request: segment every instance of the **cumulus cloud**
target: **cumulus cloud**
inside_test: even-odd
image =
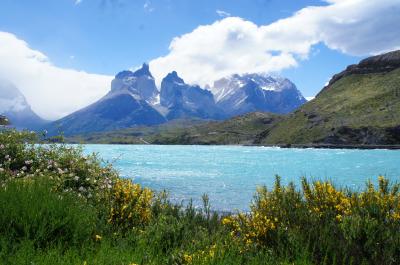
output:
[[[350,55],[370,55],[400,48],[400,14],[400,0],[327,0],[327,6],[311,6],[300,10],[291,16],[268,25],[259,26],[251,22],[238,17],[227,17],[212,24],[199,26],[190,33],[174,38],[170,44],[168,54],[150,61],[150,67],[158,82],[170,71],[175,70],[188,82],[203,85],[210,84],[217,79],[235,73],[258,72],[277,72],[284,69],[297,66],[299,61],[308,58],[313,45],[323,43],[328,47]]]
[[[93,102],[106,94],[109,88],[112,76],[97,75],[71,69],[63,69],[52,64],[47,56],[40,52],[29,47],[27,43],[19,39],[15,35],[5,32],[0,32],[0,78],[8,80],[16,85],[24,95],[34,111],[44,118],[49,119],[56,119],[68,114]]]

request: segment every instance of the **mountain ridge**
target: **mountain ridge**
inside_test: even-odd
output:
[[[154,78],[151,73],[148,64],[144,63],[142,67],[133,72],[128,69],[117,73],[111,83],[111,89],[106,95],[96,102],[61,119],[52,123],[46,128],[51,136],[62,132],[66,135],[80,134],[90,132],[97,132],[121,129],[137,126],[146,126],[157,125],[175,119],[185,119],[198,118],[206,120],[222,120],[238,114],[243,114],[256,111],[270,111],[278,113],[285,113],[296,108],[306,101],[294,84],[287,79],[275,79],[269,76],[262,76],[258,74],[252,74],[245,77],[237,75],[234,77],[243,79],[244,86],[235,88],[235,100],[242,100],[245,105],[241,105],[239,109],[230,110],[230,104],[223,104],[216,102],[214,93],[197,85],[186,84],[175,70],[164,77],[159,90],[156,86]],[[251,80],[245,79],[251,75]],[[266,89],[267,85],[271,86]]]

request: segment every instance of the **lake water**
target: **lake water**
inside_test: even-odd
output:
[[[168,190],[172,199],[176,202],[187,203],[191,197],[196,205],[200,205],[202,193],[208,194],[213,209],[225,211],[247,210],[252,199],[257,186],[262,185],[272,186],[276,174],[282,176],[283,183],[293,181],[298,185],[302,176],[311,178],[332,180],[337,185],[348,186],[356,189],[363,188],[368,178],[376,182],[378,176],[382,175],[394,181],[400,181],[400,151],[390,150],[350,150],[328,149],[286,149],[266,147],[218,146],[167,146],[145,145],[84,145],[85,153],[97,152],[104,160],[113,161],[114,166],[120,171],[121,176],[133,179],[136,182],[156,190]]]

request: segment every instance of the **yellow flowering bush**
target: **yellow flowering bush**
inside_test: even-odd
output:
[[[303,178],[302,183],[302,190],[296,190],[293,184],[282,186],[277,176],[273,190],[269,190],[265,187],[258,188],[256,196],[249,213],[228,216],[222,219],[222,225],[228,229],[232,242],[238,243],[243,252],[261,248],[271,248],[279,253],[284,245],[286,249],[295,248],[300,243],[305,246],[310,246],[312,252],[318,262],[332,262],[336,259],[358,262],[365,260],[377,260],[383,256],[379,253],[389,250],[379,246],[395,246],[397,238],[393,237],[393,231],[400,230],[400,207],[399,184],[390,184],[388,180],[379,176],[377,188],[370,182],[364,191],[358,192],[345,189],[338,189],[330,182],[316,181],[310,184]]]
[[[337,221],[341,221],[344,216],[351,214],[351,197],[347,196],[344,191],[340,191],[334,188],[332,184],[328,182],[322,182],[318,181],[314,182],[311,187],[304,178],[302,182],[304,195],[306,200],[307,206],[309,209],[320,217],[328,217],[335,216]]]
[[[389,181],[382,176],[378,177],[378,188],[376,189],[370,181],[367,185],[367,190],[359,194],[356,198],[357,203],[361,211],[362,210],[368,210],[369,212],[374,218],[379,219],[383,218],[387,221],[400,221],[400,195],[399,191],[400,185],[397,184],[390,186]]]
[[[119,227],[130,228],[146,225],[150,222],[152,213],[152,203],[154,196],[153,192],[147,188],[143,188],[138,184],[134,184],[131,180],[123,179],[118,179],[111,190],[110,199],[111,206],[110,207],[110,214],[108,222]]]

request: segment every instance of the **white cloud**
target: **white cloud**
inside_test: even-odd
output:
[[[15,35],[5,32],[0,32],[0,78],[6,79],[15,84],[24,95],[34,111],[44,118],[49,119],[56,119],[88,105],[106,94],[109,89],[112,76],[97,75],[71,69],[63,69],[52,64],[46,55],[36,50],[31,49],[26,42],[17,38]]]
[[[75,0],[75,5],[79,5],[82,1],[83,0]]]
[[[143,7],[146,12],[153,12],[155,9],[152,5],[150,1],[148,0],[144,3]]]
[[[236,17],[228,17],[209,25],[199,26],[191,32],[173,39],[169,47],[169,53],[165,56],[154,59],[150,63],[151,69],[158,82],[170,71],[175,70],[188,82],[202,85],[210,84],[217,79],[235,73],[258,72],[274,72],[299,65],[297,60],[306,59],[309,55],[312,46],[321,42],[330,48],[352,55],[369,55],[400,48],[400,27],[395,25],[400,25],[400,0],[327,0],[327,6],[312,6],[302,9],[291,16],[268,25],[259,26],[249,21]]]
[[[216,10],[216,14],[217,12],[218,16],[223,17],[227,17],[231,16],[231,14],[225,11],[221,10]]]

